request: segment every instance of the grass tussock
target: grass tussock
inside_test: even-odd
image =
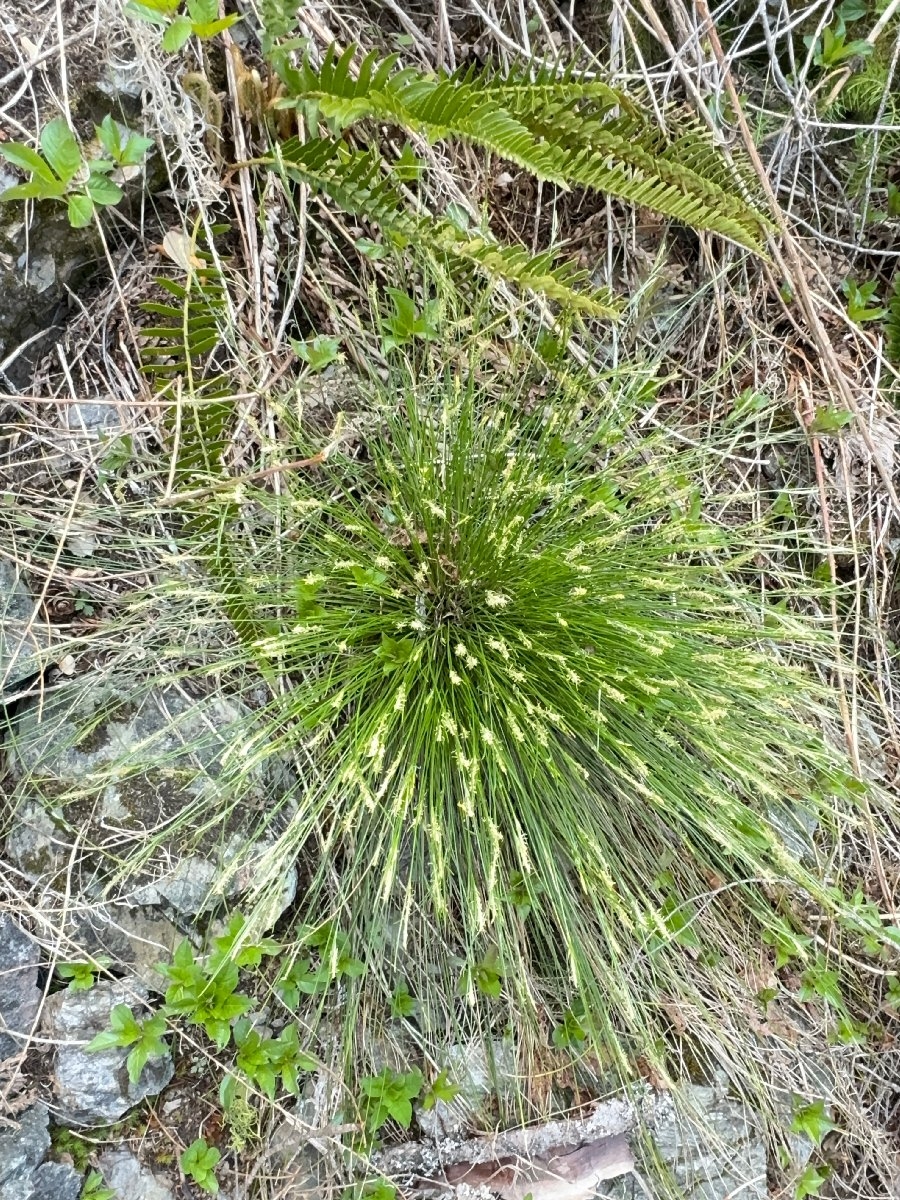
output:
[[[836,877],[823,882],[796,831],[833,825],[836,805],[852,811],[859,793],[822,737],[825,697],[810,668],[824,649],[816,620],[756,589],[754,562],[789,553],[775,529],[734,529],[724,518],[733,495],[702,508],[699,484],[704,452],[678,451],[662,436],[631,441],[630,424],[653,390],[645,374],[624,369],[598,387],[564,376],[547,395],[493,379],[486,362],[432,374],[399,357],[388,379],[374,386],[372,426],[350,451],[340,447],[314,468],[283,473],[279,487],[242,485],[239,506],[227,501],[212,537],[207,498],[202,533],[190,553],[209,567],[203,595],[234,621],[239,637],[233,663],[245,681],[266,680],[271,697],[230,739],[231,795],[240,797],[242,776],[269,760],[290,759],[300,781],[283,802],[287,827],[256,869],[253,886],[260,901],[277,888],[286,861],[306,864],[298,914],[306,929],[328,925],[367,967],[361,978],[345,981],[356,1003],[403,987],[434,1014],[486,1006],[488,1027],[506,1010],[524,1027],[557,1026],[559,1046],[592,1039],[620,1075],[632,1076],[639,1057],[673,1070],[662,1040],[674,1009],[709,1011],[738,993],[753,1002],[746,964],[775,946],[784,960],[827,965],[806,934],[846,911]],[[308,436],[283,410],[283,436],[294,452]],[[721,1052],[719,1027],[699,1023],[698,1041]]]

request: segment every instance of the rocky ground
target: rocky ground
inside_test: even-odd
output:
[[[2,785],[16,805],[0,851],[0,1200],[168,1200],[205,1194],[178,1165],[183,1151],[199,1136],[222,1149],[221,1196],[321,1198],[343,1187],[340,1135],[349,1127],[335,1080],[335,1060],[310,1073],[300,1094],[251,1115],[252,1134],[224,1121],[216,1096],[220,1074],[213,1050],[182,1032],[168,1037],[134,1082],[129,1076],[127,1045],[88,1052],[86,1044],[109,1028],[115,1005],[148,1015],[160,1004],[167,983],[160,971],[185,939],[198,948],[223,931],[225,914],[238,911],[271,844],[256,831],[277,782],[261,771],[223,828],[170,831],[172,815],[215,807],[227,749],[220,731],[250,716],[247,698],[173,681],[125,641],[126,629],[94,638],[102,616],[116,613],[117,598],[140,590],[166,543],[163,524],[145,560],[131,546],[125,556],[97,514],[104,503],[124,511],[158,465],[159,418],[135,370],[130,320],[186,196],[172,183],[173,167],[156,152],[126,182],[126,198],[100,238],[96,228],[72,230],[61,207],[48,203],[0,206],[0,384],[3,406],[4,499],[27,497],[31,528],[5,524],[0,554],[0,696],[7,730]],[[651,1078],[625,1098],[573,1086],[570,1119],[498,1134],[502,1098],[522,1072],[515,1048],[499,1037],[488,1053],[479,1041],[447,1042],[445,1060],[460,1090],[454,1100],[417,1110],[409,1137],[376,1152],[375,1170],[419,1194],[497,1194],[505,1200],[572,1200],[597,1193],[618,1200],[647,1194],[635,1152],[648,1138],[688,1200],[764,1200],[772,1196],[773,1158],[753,1115],[721,1078],[697,1079],[688,1096],[708,1134],[700,1141]],[[240,208],[220,182],[216,142],[226,84],[198,102],[196,89],[161,86],[166,64],[145,53],[147,29],[127,34],[117,9],[73,0],[53,8],[7,4],[0,15],[0,137],[10,141],[67,105],[83,129],[112,111],[116,119],[164,140],[174,160],[203,145],[202,164],[190,166],[192,197]],[[874,404],[865,438],[826,441],[819,477],[836,506],[830,526],[813,470],[807,480],[811,503],[830,536],[862,537],[873,550],[869,573],[860,581],[860,604],[895,587],[896,524],[890,513],[897,423]],[[654,329],[636,325],[625,333],[637,347],[663,329],[692,369],[701,335],[715,364],[727,357],[727,328],[757,319],[750,299],[726,313],[722,292],[700,318],[687,302],[708,264],[687,263],[677,246],[653,296]],[[839,1071],[859,1068],[853,1047],[804,1053],[806,1030],[793,1030],[808,1088],[829,1105]],[[803,402],[797,351],[771,323],[759,335],[773,349],[761,373]],[[868,776],[893,787],[896,745],[865,716],[859,738]],[[640,283],[659,249],[658,231],[651,219],[632,231],[634,254],[621,269]],[[887,660],[875,646],[869,657],[875,710],[896,707]],[[845,332],[839,350],[865,398],[869,366],[856,333]],[[275,933],[304,881],[295,864],[281,864],[281,902],[269,916]],[[262,993],[253,1019],[275,1037],[284,1024]],[[590,259],[599,217],[568,218]],[[897,1135],[896,1087],[878,1119],[887,1144]],[[814,1141],[795,1130],[791,1150],[802,1167]],[[465,27],[489,42],[493,23],[469,14]],[[88,987],[58,968],[93,962]],[[897,1064],[888,1037],[880,1069],[888,1076]],[[119,878],[99,866],[117,858],[131,865]],[[20,177],[0,161],[0,190]],[[789,1122],[796,1079],[781,1099]],[[400,20],[388,3],[379,14],[386,23]],[[47,558],[45,536],[61,549]],[[777,469],[794,469],[789,451]]]

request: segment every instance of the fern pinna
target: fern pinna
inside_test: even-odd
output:
[[[589,274],[568,261],[559,262],[551,251],[532,255],[519,246],[503,246],[484,233],[462,230],[445,218],[419,216],[410,209],[395,179],[385,172],[380,154],[374,150],[355,150],[339,139],[320,137],[304,142],[295,137],[278,147],[274,161],[287,177],[326,195],[346,211],[375,222],[398,243],[428,245],[449,260],[471,263],[486,274],[540,292],[572,310],[599,317],[616,317],[618,308],[608,290],[588,288]]]
[[[389,122],[433,141],[455,137],[494,153],[545,181],[566,188],[579,185],[649,208],[700,230],[708,230],[759,253],[771,225],[749,198],[745,182],[722,157],[705,130],[673,112],[668,114],[675,133],[660,130],[631,96],[601,81],[548,67],[505,75],[469,68],[452,74],[425,74],[399,65],[397,54],[381,60],[372,52],[357,62],[353,45],[340,55],[333,45],[316,68],[308,54],[300,66],[292,66],[286,54],[275,53],[273,61],[289,94],[279,104],[298,107],[343,133],[367,119]],[[410,218],[407,201],[377,151],[359,152],[337,137],[315,147],[294,141],[281,148],[280,157],[305,183],[355,212],[402,234]],[[431,221],[431,237],[446,254],[473,258],[490,272],[503,276],[515,262],[509,277],[528,286],[543,287],[529,276],[547,274],[548,261],[523,263],[520,250],[510,259],[509,248],[498,244],[473,252],[470,240]],[[571,299],[575,278],[564,273],[557,281],[558,299]],[[607,308],[610,299],[594,296],[594,304]]]
[[[219,361],[228,324],[228,294],[226,284],[212,254],[193,243],[185,283],[163,277],[155,280],[172,302],[149,301],[142,304],[143,310],[161,319],[158,325],[142,329],[141,368],[151,383],[157,396],[171,401],[164,423],[174,461],[170,478],[177,488],[190,488],[197,482],[221,481],[224,473],[223,455],[227,446],[229,423],[233,415],[233,381]],[[202,506],[193,510],[186,526],[206,549],[202,557],[220,585],[225,609],[242,638],[259,637],[259,630],[238,588],[228,548],[220,545],[221,513],[205,511]],[[230,500],[222,506],[227,519],[237,514],[236,502]],[[225,227],[213,226],[212,233],[224,232]]]

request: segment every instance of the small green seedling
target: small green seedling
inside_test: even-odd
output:
[[[459,1086],[451,1082],[446,1071],[442,1070],[422,1095],[422,1108],[426,1111],[432,1110],[439,1101],[446,1104],[450,1104],[460,1092]]]
[[[841,993],[838,973],[828,968],[825,959],[818,955],[815,962],[803,972],[797,998],[801,1003],[821,999],[839,1011],[844,1011],[844,1001]]]
[[[418,1010],[418,1002],[410,993],[406,984],[401,983],[396,988],[391,998],[391,1016],[396,1019],[411,1018]]]
[[[660,907],[660,916],[666,929],[666,936],[660,939],[650,938],[648,944],[651,950],[672,942],[695,949],[700,948],[701,942],[695,928],[697,914],[693,905],[681,900],[676,895],[668,895]]]
[[[97,1034],[85,1048],[87,1052],[97,1052],[120,1047],[132,1047],[126,1059],[127,1073],[132,1084],[136,1084],[149,1058],[166,1056],[168,1048],[162,1039],[166,1029],[165,1016],[157,1014],[140,1021],[135,1018],[130,1008],[124,1004],[117,1004],[112,1010],[110,1016],[110,1029]]]
[[[795,1200],[807,1200],[807,1197],[819,1195],[822,1187],[830,1175],[829,1167],[808,1164],[795,1185]]]
[[[211,39],[241,19],[240,14],[232,14],[218,19],[218,0],[187,0],[186,12],[178,12],[182,0],[130,0],[125,9],[126,15],[154,24],[164,29],[161,45],[164,51],[173,52],[180,50],[192,34],[202,40]]]
[[[95,131],[98,142],[107,155],[107,161],[111,166],[125,170],[140,167],[148,151],[154,144],[152,140],[130,130],[125,130],[125,140],[123,141],[120,127],[110,114],[106,114],[99,126],[95,126]]]
[[[887,309],[881,306],[878,295],[878,281],[872,280],[859,284],[851,279],[846,279],[842,285],[842,290],[847,299],[847,312],[850,320],[859,325],[869,322],[883,319],[887,314]]]
[[[826,69],[836,66],[849,59],[856,57],[866,57],[872,53],[873,44],[863,39],[846,42],[847,33],[845,19],[841,15],[833,28],[828,27],[823,30],[822,39],[816,39],[811,35],[804,36],[804,42],[808,48],[814,45],[813,61],[815,65]]]
[[[845,1014],[838,1016],[834,1030],[829,1034],[829,1042],[841,1045],[864,1045],[868,1043],[873,1030],[868,1024],[856,1021],[851,1017]]]
[[[32,173],[27,183],[12,186],[0,194],[0,202],[28,199],[66,201],[69,221],[73,228],[85,228],[93,218],[96,208],[116,205],[124,195],[119,184],[109,177],[113,170],[138,167],[152,144],[151,140],[129,131],[123,144],[119,128],[108,114],[101,125],[95,127],[97,139],[109,158],[90,158],[85,156],[64,119],[54,119],[45,126],[40,135],[41,154],[24,144],[12,142],[0,145],[0,154],[16,166]]]
[[[116,1192],[107,1186],[100,1173],[92,1170],[88,1174],[84,1182],[79,1200],[116,1200]]]
[[[361,1194],[364,1200],[397,1200],[397,1190],[385,1180],[381,1179],[376,1182],[367,1184],[363,1189]]]
[[[810,1104],[803,1104],[801,1097],[793,1096],[793,1116],[790,1128],[791,1132],[802,1134],[809,1138],[815,1146],[820,1146],[825,1135],[829,1132],[839,1128],[830,1118],[826,1110],[825,1101],[821,1099]]]
[[[814,418],[809,426],[810,432],[816,434],[835,434],[853,421],[854,417],[853,413],[847,410],[834,408],[825,406],[817,410]]]
[[[362,1107],[367,1130],[372,1133],[378,1132],[391,1118],[405,1129],[409,1128],[413,1116],[412,1101],[421,1094],[423,1083],[422,1073],[418,1068],[406,1073],[397,1072],[385,1067],[377,1076],[363,1078],[359,1084],[363,1096]]]
[[[220,1151],[214,1147],[210,1147],[204,1138],[197,1138],[180,1156],[179,1163],[185,1174],[203,1190],[214,1195],[219,1192],[219,1184],[215,1172],[215,1168],[221,1157]]]
[[[381,642],[374,652],[375,657],[381,661],[383,673],[388,675],[397,670],[402,669],[415,660],[420,651],[420,647],[414,638],[394,638],[385,633],[381,637]]]
[[[62,980],[69,980],[67,990],[75,992],[89,990],[95,985],[97,972],[108,962],[105,958],[92,963],[84,962],[61,963],[56,966],[56,973]],[[78,611],[76,600],[75,610]]]
[[[387,353],[391,350],[405,346],[416,339],[431,340],[437,336],[437,323],[439,312],[438,300],[427,301],[421,313],[417,311],[413,298],[397,288],[389,287],[385,289],[393,304],[393,312],[383,321],[388,333],[382,340],[382,352]]]
[[[473,986],[484,995],[493,999],[499,998],[502,991],[502,969],[499,963],[496,948],[491,948],[482,960],[473,964],[468,964],[464,967],[460,981],[460,990],[462,994],[467,993]]]
[[[299,1074],[315,1070],[317,1061],[300,1048],[298,1028],[293,1024],[286,1026],[277,1039],[263,1038],[244,1017],[234,1023],[234,1040],[237,1047],[236,1066],[252,1084],[259,1088],[270,1100],[274,1099],[279,1080],[287,1093],[295,1096],[299,1094]],[[232,1074],[223,1079],[219,1094],[224,1107],[228,1108],[236,1093],[237,1081]]]
[[[113,436],[105,439],[101,438],[102,455],[99,459],[97,473],[98,484],[103,487],[113,479],[122,469],[133,461],[135,454],[132,434],[128,434],[120,436]]]
[[[238,965],[231,960],[207,964],[196,961],[190,943],[185,939],[176,950],[171,965],[159,965],[158,969],[171,981],[165,993],[165,1010],[168,1014],[184,1016],[190,1023],[202,1026],[210,1039],[222,1050],[227,1044],[231,1035],[231,1022],[245,1013],[253,1004],[249,997],[236,992],[239,980]]]
[[[281,948],[280,943],[269,937],[264,937],[255,942],[245,938],[246,920],[241,913],[233,913],[229,920],[225,934],[214,938],[214,950],[207,962],[207,972],[211,974],[223,963],[232,962],[239,968],[258,968],[261,964],[263,957],[270,957],[280,952]]]
[[[305,341],[291,340],[291,345],[298,358],[308,366],[310,374],[318,372],[342,357],[339,351],[340,339],[323,335],[317,335]]]
[[[561,1022],[553,1030],[551,1036],[552,1044],[559,1049],[579,1049],[586,1042],[589,1032],[588,1022],[582,1009],[575,1010],[570,1008],[565,1011]]]
[[[852,916],[848,919],[851,926],[860,937],[866,954],[875,957],[881,955],[889,946],[896,945],[898,931],[895,926],[884,926],[878,905],[867,897],[861,887],[857,887],[850,901],[852,908]]]
[[[762,933],[762,941],[775,951],[775,971],[780,970],[794,960],[806,958],[806,949],[812,944],[812,939],[807,936],[798,934],[786,929],[775,930],[769,929]]]
[[[79,591],[74,594],[72,607],[75,614],[84,617],[90,617],[94,616],[97,610],[97,606],[93,601],[92,597],[85,593]]]
[[[348,936],[328,922],[318,927],[304,926],[297,930],[301,943],[315,952],[313,956],[299,960],[280,976],[276,983],[276,991],[283,1003],[289,1008],[296,1008],[301,994],[313,995],[322,994],[333,984],[345,979],[359,978],[365,971],[365,964],[352,955]]]
[[[531,913],[536,901],[544,890],[540,881],[519,871],[514,871],[511,876],[507,896],[508,901],[512,904],[519,918],[524,921]]]

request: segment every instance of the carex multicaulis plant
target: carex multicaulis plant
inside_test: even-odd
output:
[[[209,554],[227,553],[215,576],[234,571],[227,602],[239,591],[244,656],[270,683],[273,697],[234,743],[236,764],[288,754],[299,772],[286,831],[255,880],[260,893],[276,885],[286,861],[301,860],[308,873],[300,905],[311,924],[331,917],[371,969],[357,987],[405,978],[411,991],[441,1009],[478,1000],[476,963],[489,964],[492,986],[519,1015],[570,1009],[627,1072],[636,1054],[657,1053],[668,996],[705,1010],[748,990],[742,965],[767,939],[804,957],[803,913],[840,911],[839,895],[783,836],[787,826],[852,806],[854,793],[822,740],[818,710],[824,704],[805,667],[820,646],[813,624],[765,601],[752,588],[754,557],[777,549],[774,532],[737,533],[700,516],[692,462],[663,439],[627,437],[628,417],[647,400],[647,377],[625,369],[593,390],[570,378],[541,400],[497,383],[484,363],[423,376],[404,360],[375,388],[381,411],[354,452],[338,449],[312,467],[285,473],[280,494],[263,485],[242,487],[240,517],[230,504]],[[464,997],[447,984],[455,972]]]

